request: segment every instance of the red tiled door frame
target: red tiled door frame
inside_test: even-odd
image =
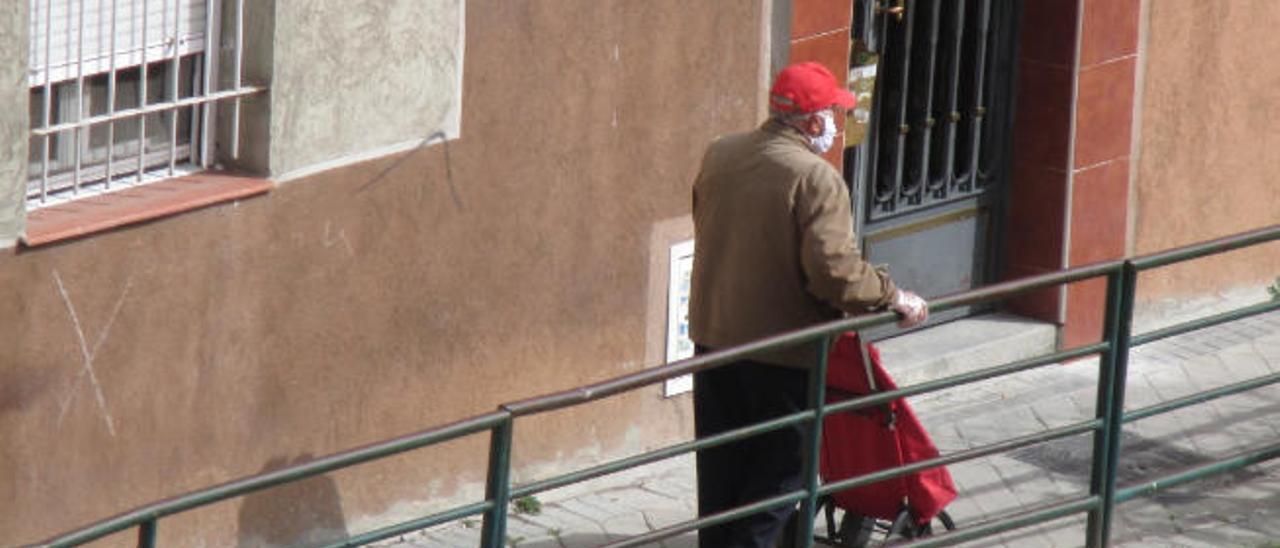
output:
[[[1006,236],[1004,278],[1011,279],[1125,256],[1128,222],[1130,162],[1141,0],[1041,0],[1027,4],[1023,26],[1015,127],[1014,162]],[[1071,347],[1099,340],[1102,326],[1105,280],[1093,280],[1016,299],[1009,304],[1013,311],[1061,325],[1061,346]]]

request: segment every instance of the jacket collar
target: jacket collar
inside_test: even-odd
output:
[[[778,136],[794,142],[808,151],[809,149],[808,139],[798,130],[771,117],[760,126],[760,130],[769,134]]]

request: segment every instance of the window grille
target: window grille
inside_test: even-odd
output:
[[[238,157],[238,132],[241,98],[260,89],[242,84],[244,0],[28,0],[31,6],[29,67],[31,142],[28,169],[27,201],[29,209],[173,176],[210,166],[213,161],[216,107],[224,101],[231,109],[229,153]]]

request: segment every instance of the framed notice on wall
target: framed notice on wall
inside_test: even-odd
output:
[[[694,248],[693,239],[674,244],[670,250],[670,271],[668,289],[667,327],[666,348],[666,362],[669,363],[694,356],[694,346],[689,336],[688,312]],[[668,397],[688,392],[692,389],[692,379],[690,375],[667,380],[664,386],[664,395]]]

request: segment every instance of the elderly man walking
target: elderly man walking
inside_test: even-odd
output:
[[[886,307],[899,312],[904,327],[927,320],[927,304],[915,294],[898,289],[886,273],[863,261],[854,239],[848,189],[841,175],[820,156],[832,147],[836,131],[834,120],[856,101],[823,65],[813,62],[791,65],[779,73],[770,92],[770,118],[754,131],[722,137],[708,147],[692,191],[696,243],[689,315],[691,337],[700,352],[724,348],[841,317]],[[807,373],[819,356],[812,344],[757,356],[694,375],[695,431],[700,438],[802,410],[806,405]],[[798,425],[697,453],[698,509],[700,518],[802,487],[802,445],[806,427]],[[699,531],[700,548],[771,547],[795,507],[787,505]]]

